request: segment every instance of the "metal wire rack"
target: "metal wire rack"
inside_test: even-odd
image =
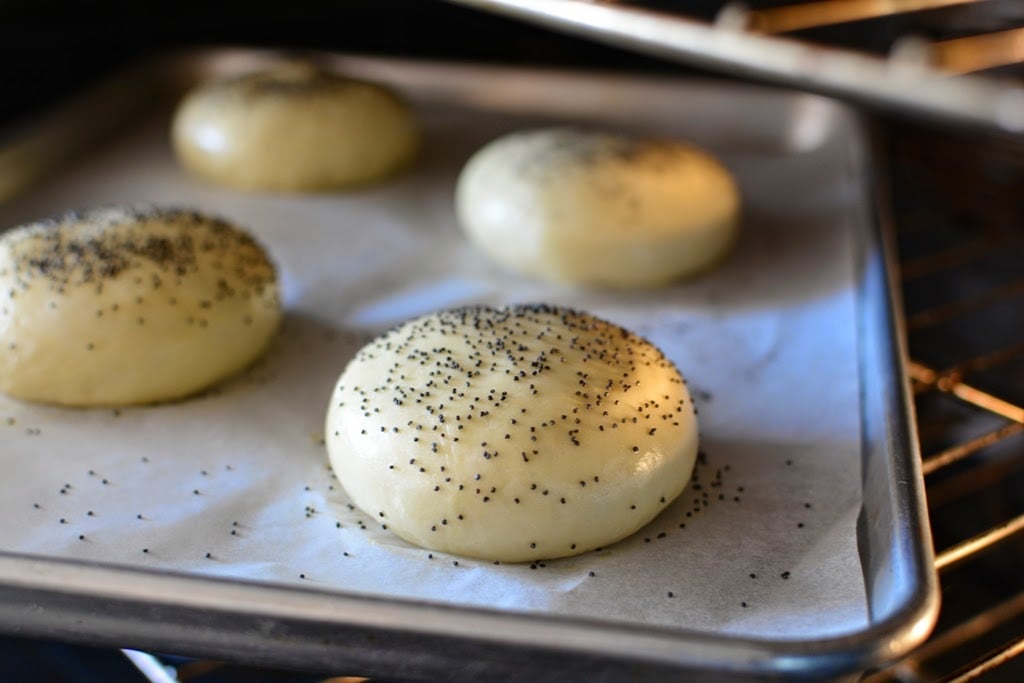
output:
[[[1019,144],[993,148],[990,141],[957,136],[936,140],[934,133],[904,125],[889,129],[883,159],[891,174],[892,210],[900,256],[912,381],[940,582],[945,606],[932,638],[901,662],[866,677],[865,681],[1012,681],[1024,679],[1024,546],[1019,539],[1024,527],[1024,262],[1024,235],[1019,191],[1024,185],[1024,162]]]

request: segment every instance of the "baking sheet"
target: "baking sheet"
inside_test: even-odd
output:
[[[193,206],[225,216],[251,229],[268,246],[280,269],[288,313],[283,333],[267,357],[249,372],[205,395],[176,404],[118,410],[64,410],[0,399],[0,465],[6,475],[0,505],[0,550],[366,594],[764,638],[813,640],[864,629],[869,618],[855,530],[860,503],[860,428],[855,296],[860,235],[867,228],[859,170],[863,161],[850,118],[820,99],[738,87],[348,60],[352,70],[393,81],[412,98],[425,128],[425,149],[416,167],[388,184],[347,194],[301,197],[234,193],[193,180],[175,166],[167,140],[168,111],[152,118],[0,208],[0,224],[8,226],[74,207],[141,201]],[[688,377],[699,407],[703,457],[694,485],[653,523],[622,543],[572,559],[500,566],[433,553],[403,543],[351,508],[329,473],[321,438],[327,397],[346,360],[371,336],[409,317],[454,304],[542,301],[581,307],[631,328],[655,341]],[[706,277],[655,292],[619,293],[553,287],[497,272],[461,240],[450,206],[454,177],[471,152],[496,135],[528,126],[582,121],[671,134],[698,142],[720,155],[738,179],[746,209],[743,233],[733,257]],[[202,63],[200,70],[231,70],[247,64],[244,55]]]

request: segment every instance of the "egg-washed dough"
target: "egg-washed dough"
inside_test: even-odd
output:
[[[113,406],[154,402],[184,397],[246,367],[262,353],[278,327],[281,315],[275,269],[263,248],[251,236],[225,221],[189,211],[148,207],[103,207],[26,225],[7,231],[0,240],[0,390],[18,399],[73,406]]]
[[[736,184],[726,168],[709,154],[691,145],[663,139],[642,139],[572,128],[556,128],[516,132],[490,142],[469,159],[458,180],[455,199],[458,218],[467,236],[481,251],[512,272],[563,283],[620,288],[657,287],[709,268],[726,254],[739,228],[740,202]]]
[[[341,375],[328,407],[325,438],[334,472],[354,504],[398,536],[426,548],[472,557],[512,562],[573,555],[617,541],[644,526],[680,494],[691,476],[697,449],[697,422],[687,387],[674,365],[651,343],[611,323],[570,309],[537,305],[502,308],[470,307],[420,317],[387,333],[360,350]]]
[[[390,175],[411,161],[418,147],[419,134],[412,112],[390,89],[378,84],[340,76],[304,62],[285,62],[273,68],[199,86],[186,96],[176,111],[172,126],[173,147],[182,166],[210,181],[239,189],[296,192],[325,191],[370,183]]]

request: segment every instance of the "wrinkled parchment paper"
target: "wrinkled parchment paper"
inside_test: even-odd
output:
[[[0,209],[3,227],[74,208],[112,202],[147,202],[192,206],[230,218],[257,233],[279,265],[288,313],[282,333],[267,357],[251,370],[205,395],[171,405],[113,410],[71,410],[22,404],[0,396],[0,550],[120,564],[536,613],[570,615],[770,638],[814,639],[860,629],[867,624],[866,600],[855,538],[860,448],[854,287],[859,233],[866,228],[857,172],[861,161],[849,120],[821,100],[728,86],[659,83],[520,72],[412,67],[381,71],[409,92],[424,124],[425,145],[417,165],[390,183],[345,194],[295,197],[225,191],[186,176],[173,161],[166,134],[169,114],[149,119]],[[692,485],[659,518],[627,541],[579,557],[530,565],[510,565],[455,558],[409,546],[351,507],[328,468],[321,432],[326,402],[337,376],[357,348],[387,327],[425,312],[466,303],[541,302],[573,305],[625,325],[656,342],[688,377],[699,411],[703,455]],[[719,154],[739,179],[746,217],[737,250],[720,268],[694,281],[652,292],[621,293],[553,287],[500,272],[479,257],[460,235],[451,209],[453,181],[466,158],[485,141],[516,128],[581,120],[690,138]]]

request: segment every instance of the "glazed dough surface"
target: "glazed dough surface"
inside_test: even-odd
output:
[[[733,177],[716,159],[696,147],[669,140],[636,139],[570,127],[516,132],[490,142],[469,159],[458,180],[455,202],[458,218],[467,236],[481,251],[510,271],[562,283],[627,288],[661,286],[711,267],[725,255],[735,238],[739,221],[739,196]]]
[[[24,400],[75,406],[111,406],[155,402],[182,397],[202,389],[246,367],[262,353],[278,327],[281,315],[275,270],[264,249],[246,233],[224,221],[189,211],[148,207],[105,207],[18,227],[0,237],[0,349],[0,391]]]
[[[619,540],[645,525],[678,496],[691,476],[697,449],[697,421],[685,383],[674,365],[648,342],[615,325],[581,312],[545,306],[515,306],[501,309],[478,307],[451,310],[413,320],[364,347],[343,371],[329,404],[325,436],[333,470],[355,504],[398,536],[426,548],[490,560],[519,561],[574,555]]]
[[[377,84],[339,76],[300,61],[227,80],[215,81],[194,89],[179,105],[172,124],[172,140],[177,157],[183,166],[202,178],[234,188],[294,192],[325,191],[369,183],[391,175],[410,161],[418,148],[418,133],[411,110],[390,90]]]

